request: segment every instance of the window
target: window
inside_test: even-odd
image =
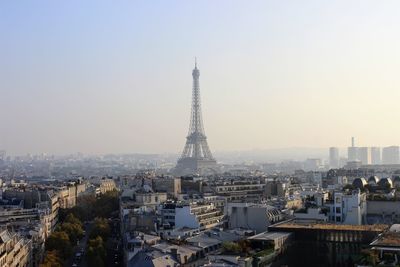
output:
[[[336,207],[336,213],[340,213],[339,214],[341,213],[341,208],[340,207]]]
[[[341,217],[340,216],[336,216],[336,222],[341,222]]]

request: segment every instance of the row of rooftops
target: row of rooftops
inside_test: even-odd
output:
[[[299,223],[292,220],[288,220],[290,221],[286,221],[272,225],[273,228],[286,229],[290,232],[290,229],[312,229],[321,230],[344,231],[359,231],[378,232],[382,232],[388,229],[390,227],[385,224],[363,225],[352,225],[344,224],[322,223]]]

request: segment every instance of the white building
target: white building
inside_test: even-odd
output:
[[[133,197],[136,203],[136,205],[141,206],[145,206],[154,208],[167,200],[167,193],[163,192],[145,192],[141,190],[135,192]]]
[[[328,215],[330,221],[337,223],[350,224],[355,225],[359,225],[363,224],[366,220],[366,211],[367,213],[366,204],[366,194],[362,192],[361,194],[359,190],[355,190],[349,193],[345,192],[334,192],[333,201],[325,203],[328,208],[329,206],[329,211]]]
[[[307,171],[314,171],[319,170],[322,166],[322,160],[318,158],[309,158],[311,159],[306,159],[306,161],[304,163],[304,169]]]
[[[264,197],[265,189],[265,184],[259,183],[255,183],[244,181],[242,182],[238,182],[223,184],[219,184],[214,187],[214,190],[216,195],[225,197],[227,201],[245,200],[248,201],[258,201]]]
[[[215,207],[214,203],[185,203],[181,204],[173,203],[165,203],[161,209],[161,213],[163,225],[166,228],[172,228],[176,230],[186,228],[195,229],[196,231],[200,231],[204,230],[221,225],[222,225],[224,216],[222,211]]]
[[[329,164],[330,168],[338,168],[339,166],[339,149],[336,147],[330,147],[329,150]]]
[[[369,147],[361,147],[359,148],[358,149],[358,158],[361,162],[362,165],[366,165],[371,164],[372,160],[371,153],[371,148]]]
[[[228,203],[227,206],[226,213],[228,216],[229,228],[233,229],[236,228],[240,228],[251,229],[259,233],[266,231],[269,225],[273,224],[283,219],[283,215],[280,210],[272,206],[264,204],[246,203]]]
[[[320,209],[322,208],[308,208],[308,209],[301,211],[297,211],[293,213],[294,216],[296,221],[300,221],[305,223],[316,222],[327,222],[328,220],[328,216]]]
[[[354,161],[358,161],[359,160],[358,149],[360,148],[356,147],[355,146],[355,141],[354,137],[352,137],[351,142],[351,147],[348,147],[347,151],[348,153],[348,161],[350,162]]]
[[[359,157],[358,156],[358,147],[348,147],[348,161],[350,162],[354,161],[358,161]]]
[[[212,203],[208,204],[196,203],[192,203],[187,205],[180,205],[176,206],[175,211],[175,228],[182,228],[186,227],[194,229],[198,229],[203,230],[211,228],[222,224],[224,215],[221,211],[215,207]]]
[[[322,173],[320,172],[312,172],[311,177],[311,181],[310,181],[312,184],[317,185],[320,187],[322,187]]]
[[[381,161],[381,151],[380,147],[371,147],[371,164],[379,164],[383,163]]]
[[[383,148],[382,153],[382,163],[385,164],[399,164],[400,162],[400,151],[399,146],[389,146],[391,147],[387,147]]]

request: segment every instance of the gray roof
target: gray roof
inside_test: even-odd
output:
[[[273,241],[277,239],[282,238],[288,237],[292,234],[291,233],[285,232],[264,232],[250,237],[247,239],[252,240],[258,240]]]
[[[128,263],[127,266],[130,267],[138,267],[136,266],[145,267],[172,267],[179,266],[179,262],[172,258],[173,257],[169,254],[163,253],[159,251],[153,250],[155,251],[141,251],[136,254]]]
[[[209,230],[198,235],[187,239],[186,240],[188,243],[196,245],[203,248],[223,243],[224,242],[231,241],[229,242],[236,241],[242,239],[242,236],[230,232],[222,231]]]

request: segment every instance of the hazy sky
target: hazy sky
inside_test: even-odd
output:
[[[385,145],[400,144],[400,1],[297,1],[213,1],[35,1],[0,1],[0,147],[14,154],[43,152],[62,153],[178,152],[182,151],[189,125],[193,63],[196,55],[201,74],[200,79],[203,115],[206,132],[211,150],[239,150],[287,147],[312,147],[345,146],[350,143],[350,136],[356,136],[358,145]]]

